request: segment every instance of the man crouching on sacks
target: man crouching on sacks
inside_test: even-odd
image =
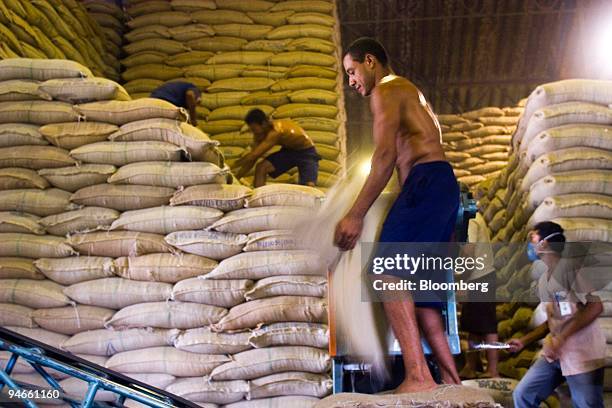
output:
[[[369,175],[351,209],[336,226],[335,243],[341,250],[350,250],[354,248],[361,234],[365,215],[383,190],[396,168],[402,190],[388,214],[378,241],[387,242],[437,243],[450,241],[454,230],[459,204],[459,187],[451,166],[446,160],[441,144],[441,130],[436,118],[419,89],[407,79],[393,74],[389,64],[387,53],[381,44],[371,38],[362,38],[350,45],[342,61],[351,87],[364,97],[370,97],[370,106],[374,123],[373,127],[374,151]],[[442,380],[448,384],[458,384],[460,380],[447,341],[440,309],[443,304],[439,302],[415,303],[407,293],[406,300],[383,302],[385,314],[401,347],[406,372],[404,381],[394,392],[401,393],[429,390],[436,387],[424,357],[420,339],[421,332],[425,335],[440,368]]]
[[[239,180],[246,175],[257,161],[261,157],[274,146],[281,145],[281,150],[269,155],[255,166],[254,188],[265,185],[267,176],[275,178],[297,166],[299,174],[299,184],[314,187],[317,181],[320,156],[318,155],[313,142],[303,129],[296,123],[290,120],[269,120],[261,109],[252,109],[246,116],[245,121],[254,135],[254,141],[251,152],[247,154],[236,162],[236,167],[241,167],[236,176]]]

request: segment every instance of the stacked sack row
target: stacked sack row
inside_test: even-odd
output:
[[[0,6],[0,59],[19,57],[41,59],[68,59],[76,61],[90,68],[96,76],[119,80],[120,64],[114,49],[106,39],[104,33],[100,27],[91,17],[83,5],[75,0],[61,0],[57,1],[39,0],[33,2],[29,1],[8,1],[2,0]]]
[[[487,107],[457,115],[455,114],[437,115],[442,128],[443,147],[447,158],[453,167],[455,174],[459,181],[470,187],[474,187],[488,178],[496,178],[508,164],[508,153],[510,149],[512,133],[514,132],[523,108],[519,106],[502,108],[494,107]]]
[[[290,231],[323,198],[317,190],[292,185],[278,191],[265,187],[254,192],[243,186],[225,184],[228,172],[210,161],[222,161],[213,142],[202,132],[184,122],[184,111],[166,102],[152,99],[131,100],[117,83],[93,77],[86,68],[70,61],[37,61],[16,59],[0,61],[0,85],[11,86],[0,105],[0,189],[0,325],[200,403],[227,404],[245,399],[281,398],[279,402],[311,404],[329,392],[326,315],[324,267],[313,252],[300,249]],[[56,374],[68,395],[83,396],[87,384]],[[16,367],[17,378],[28,383],[41,383],[26,363]],[[100,391],[98,400],[112,400],[112,395]],[[24,81],[38,89],[18,87]],[[0,356],[3,366],[9,357],[6,353]],[[199,161],[184,163],[185,156]]]
[[[125,10],[132,19],[126,23],[131,30],[125,35],[128,42],[124,47],[127,56],[122,62],[126,68],[123,74],[126,89],[135,98],[145,96],[165,81],[181,79],[192,82],[204,92],[198,112],[199,127],[219,141],[229,166],[246,153],[253,140],[243,122],[249,109],[257,107],[277,119],[291,118],[298,122],[313,139],[322,158],[318,183],[322,187],[330,187],[337,179],[336,174],[341,171],[343,160],[342,98],[341,77],[339,71],[339,42],[333,1],[298,1],[294,0],[271,2],[260,0],[247,2],[233,0],[201,1],[173,0],[152,2],[131,1]],[[294,172],[277,178],[276,182],[298,182]],[[251,176],[244,181],[252,182]]]
[[[478,186],[480,205],[494,241],[500,243],[526,243],[528,230],[540,221],[554,221],[565,229],[566,239],[571,242],[593,241],[612,242],[612,106],[612,82],[591,80],[566,80],[539,86],[529,97],[517,130],[513,136],[510,164],[498,177]],[[523,250],[505,244],[495,255],[495,263],[498,268],[498,294],[501,299],[512,299],[513,303],[498,306],[499,319],[506,319],[499,324],[500,336],[516,337],[521,335],[521,327],[528,319],[529,311],[520,304],[527,299],[534,299],[534,284],[530,265]],[[605,282],[594,282],[598,295],[604,302],[604,311],[600,321],[608,341],[608,356],[612,357],[612,288]],[[607,389],[612,392],[612,358],[606,370]],[[511,368],[516,365],[516,360],[506,365]],[[500,373],[504,366],[500,363]]]
[[[125,15],[120,1],[116,0],[80,0],[88,12],[89,16],[100,26],[106,40],[105,46],[109,53],[115,57],[115,60],[119,61],[122,52],[123,36],[125,29]]]

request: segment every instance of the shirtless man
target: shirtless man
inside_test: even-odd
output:
[[[255,172],[254,187],[259,187],[265,185],[268,174],[274,179],[294,167],[298,167],[299,177],[299,184],[311,186],[315,186],[318,174],[318,162],[321,158],[317,153],[313,142],[301,127],[291,120],[280,120],[270,121],[261,109],[253,109],[247,114],[245,121],[254,135],[254,142],[252,151],[238,160],[235,165],[240,168],[236,176],[239,180],[246,175],[261,156],[276,145],[282,146],[281,150],[270,155],[256,165]]]
[[[201,98],[201,91],[193,84],[189,82],[177,81],[172,81],[161,85],[151,93],[150,97],[164,100],[174,104],[176,106],[185,108],[189,114],[189,121],[192,126],[197,126],[197,119],[196,108]]]
[[[451,166],[447,163],[441,144],[441,131],[435,116],[417,87],[405,78],[393,75],[384,47],[372,38],[360,38],[350,45],[343,59],[343,65],[349,79],[349,85],[364,97],[370,96],[370,105],[374,121],[373,128],[374,150],[371,162],[371,171],[352,207],[336,227],[334,242],[342,251],[354,248],[361,233],[365,215],[382,191],[396,169],[402,190],[388,214],[379,238],[379,242],[449,242],[454,230],[459,203],[459,188]],[[445,383],[458,384],[460,380],[447,342],[438,303],[416,303],[412,300],[384,302],[384,310],[402,350],[406,373],[403,383],[396,389],[396,393],[416,392],[431,389],[436,386],[426,363],[420,341],[420,331],[424,334],[435,356]]]

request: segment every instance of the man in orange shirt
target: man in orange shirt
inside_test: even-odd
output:
[[[267,118],[264,112],[259,109],[253,109],[247,114],[245,121],[254,135],[254,142],[252,151],[237,161],[236,166],[241,168],[235,176],[239,179],[244,177],[261,157],[274,146],[279,145],[283,148],[279,151],[271,154],[255,166],[255,172],[254,187],[259,187],[265,185],[267,176],[275,178],[297,166],[299,173],[299,184],[311,186],[315,186],[318,173],[318,162],[321,158],[317,153],[313,142],[301,127],[291,120],[278,120],[272,121]]]

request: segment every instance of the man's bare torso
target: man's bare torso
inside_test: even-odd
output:
[[[387,81],[384,80],[374,88],[373,92],[381,92],[384,87],[385,98],[391,98],[399,104],[400,112],[400,125],[396,135],[396,149],[397,153],[396,166],[399,181],[402,186],[414,165],[434,161],[446,161],[441,142],[441,136],[440,127],[435,116],[422,95],[415,85],[403,77],[386,77]]]
[[[314,146],[314,144],[310,138],[298,124],[289,120],[277,120],[273,122],[273,130],[277,132],[279,136],[277,143],[286,148],[294,150],[303,150]]]

